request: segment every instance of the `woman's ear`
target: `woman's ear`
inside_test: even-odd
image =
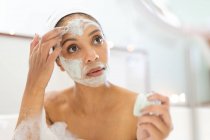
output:
[[[59,57],[57,57],[56,62],[56,63],[60,69],[61,71],[65,71],[62,65],[61,64]]]

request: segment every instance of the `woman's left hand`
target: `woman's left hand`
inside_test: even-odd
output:
[[[151,101],[159,100],[162,103],[159,105],[153,105],[145,107],[141,112],[142,115],[138,118],[137,131],[137,140],[164,140],[169,134],[172,131],[173,127],[170,114],[169,107],[169,101],[168,97],[163,96],[159,94],[154,94],[150,96],[147,98]]]

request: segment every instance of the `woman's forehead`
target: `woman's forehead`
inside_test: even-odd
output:
[[[96,22],[92,20],[88,19],[90,18],[85,18],[81,16],[76,16],[78,17],[72,17],[71,19],[67,20],[66,19],[66,24],[64,26],[68,27],[67,28],[66,32],[69,33],[71,33],[71,35],[76,36],[82,36],[87,29],[91,28],[95,28],[99,30],[101,30],[100,25]]]
[[[73,21],[80,19],[87,20],[88,20],[92,22],[94,22],[98,24],[95,20],[85,15],[79,14],[74,14],[72,15],[67,16],[61,21],[61,23],[62,21],[61,26],[66,26]]]

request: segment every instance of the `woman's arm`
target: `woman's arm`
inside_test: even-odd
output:
[[[59,54],[61,50],[61,48],[60,47],[56,47],[54,51],[51,53],[49,53],[51,48],[55,46],[59,43],[60,43],[64,29],[62,28],[56,28],[51,31],[45,34],[40,40],[38,35],[35,35],[30,47],[30,48],[29,71],[25,89],[23,96],[19,114],[19,116],[16,127],[14,140],[16,135],[24,135],[29,137],[26,139],[35,139],[40,137],[36,135],[36,138],[32,138],[31,134],[34,133],[39,136],[40,124],[40,123],[42,112],[44,101],[44,97],[45,89],[49,81],[53,71],[54,67],[54,63]],[[24,131],[26,130],[25,127],[29,131]],[[24,132],[24,134],[22,133],[20,132]]]

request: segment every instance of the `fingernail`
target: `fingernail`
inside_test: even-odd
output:
[[[62,29],[62,31],[66,32],[67,30],[68,32],[69,27],[68,26],[64,26]]]
[[[150,91],[147,95],[148,100],[149,99],[155,94],[157,93],[154,91]]]
[[[65,34],[69,31],[69,27],[68,26],[64,26],[65,27],[61,28],[61,32],[60,35],[63,36]]]
[[[32,42],[35,41],[36,37],[36,32],[33,37]]]
[[[143,112],[146,110],[142,109],[140,111],[141,113],[145,113]]]
[[[38,36],[37,32],[36,34],[35,32],[35,38],[39,37]]]
[[[154,94],[149,93],[148,95],[147,93],[147,99],[149,100],[152,96]]]
[[[38,34],[36,32],[35,34],[35,39],[39,40],[40,38]]]
[[[143,116],[149,114],[146,112],[142,111],[140,114],[140,116]]]

